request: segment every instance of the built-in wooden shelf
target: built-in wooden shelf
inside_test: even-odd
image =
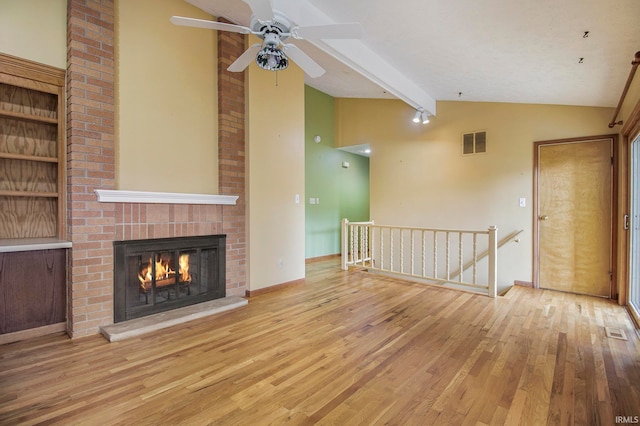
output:
[[[65,159],[66,153],[65,134],[65,71],[0,53],[0,131],[0,224],[0,239],[66,238],[66,174]]]
[[[61,240],[54,238],[22,238],[20,239],[0,239],[0,253],[9,252],[43,250],[64,249],[73,247],[71,241]]]
[[[0,196],[23,197],[31,197],[54,198],[58,198],[58,192],[42,192],[20,191],[0,191]]]
[[[55,163],[59,162],[58,158],[54,157],[46,157],[30,155],[18,154],[0,152],[0,158],[19,160],[32,161],[40,162]]]
[[[58,123],[58,118],[52,118],[30,114],[19,112],[4,110],[0,109],[0,117],[6,117],[25,120],[42,123],[54,124],[57,125]]]

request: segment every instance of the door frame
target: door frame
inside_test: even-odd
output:
[[[640,134],[640,98],[625,121],[621,131],[622,138],[621,151],[622,160],[620,164],[623,169],[624,178],[622,182],[622,201],[625,214],[630,214],[631,200],[632,195],[630,191],[631,181],[632,177],[630,171],[630,145]],[[631,247],[630,234],[628,230],[623,230],[621,234],[621,250],[624,250],[624,254],[621,264],[621,271],[620,296],[618,302],[621,305],[626,305],[631,317],[636,322],[636,326],[640,328],[640,319],[635,311],[629,307],[630,287],[630,278],[631,262],[630,255]]]
[[[637,226],[636,219],[639,215],[635,208],[639,207],[638,205],[634,206],[635,197],[638,193],[638,189],[634,183],[636,183],[636,176],[640,177],[640,162],[635,159],[640,160],[640,130],[635,138],[629,138],[627,147],[628,163],[628,184],[624,198],[627,208],[625,216],[626,222],[625,233],[623,237],[623,244],[627,252],[627,255],[624,260],[621,272],[625,272],[623,280],[623,284],[621,292],[621,298],[624,302],[630,315],[635,322],[636,327],[640,328],[640,307],[632,304],[632,288],[636,282],[635,274],[640,274],[640,264],[636,253],[634,249],[635,242],[634,237],[639,238],[634,230]],[[637,152],[634,148],[634,143],[638,143]]]
[[[611,225],[611,245],[610,249],[611,255],[611,283],[610,294],[611,299],[618,299],[617,282],[618,278],[617,271],[618,260],[617,246],[618,234],[617,236],[618,222],[618,134],[609,134],[607,135],[601,135],[562,139],[538,141],[534,141],[534,162],[533,185],[533,201],[532,205],[533,213],[533,288],[539,288],[539,223],[537,215],[539,200],[538,188],[539,182],[539,147],[545,145],[553,145],[583,142],[605,139],[612,139],[612,184],[611,207],[612,220]]]

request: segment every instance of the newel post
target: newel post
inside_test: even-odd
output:
[[[344,218],[342,219],[341,236],[341,266],[343,270],[347,270],[348,254],[348,223],[349,223],[348,219]]]
[[[489,232],[489,244],[488,251],[489,249],[488,263],[489,261],[488,270],[488,295],[494,299],[497,295],[497,228],[494,226],[490,226],[488,230]]]

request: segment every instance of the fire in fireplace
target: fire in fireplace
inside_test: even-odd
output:
[[[122,241],[114,241],[114,321],[119,322],[209,300],[225,297],[225,235],[204,236]]]
[[[151,257],[147,263],[143,263],[138,276],[140,283],[140,293],[145,295],[145,304],[148,303],[148,295],[155,285],[156,290],[176,284],[176,277],[179,288],[186,288],[188,296],[190,293],[190,286],[192,279],[189,269],[189,253],[180,252],[178,263],[179,267],[177,276],[173,265],[174,261],[173,257],[173,253],[156,254],[156,258],[155,263]]]

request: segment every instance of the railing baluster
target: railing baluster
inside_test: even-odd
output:
[[[364,260],[365,256],[364,251],[364,231],[365,227],[364,226],[360,226],[360,231],[359,229],[360,235],[360,262],[363,267],[364,265]]]
[[[350,241],[350,248],[351,264],[355,264],[357,257],[354,250],[355,250],[355,246],[354,242],[355,234],[357,231],[357,225],[353,225],[351,228]]]
[[[437,231],[433,231],[434,248],[433,253],[434,265],[433,278],[437,279],[438,277],[437,269],[438,267],[438,260],[437,235]]]
[[[450,234],[448,230],[446,233],[446,280],[450,280]]]
[[[488,292],[489,296],[495,298],[497,295],[497,228],[494,226],[489,226],[489,244],[488,251],[489,249],[488,260]]]
[[[375,258],[374,254],[373,252],[376,246],[375,245],[375,241],[373,233],[376,231],[373,227],[374,226],[369,225],[369,247],[367,247],[367,252],[369,255],[369,265],[374,268],[376,267],[374,258]]]
[[[358,225],[354,225],[353,229],[352,240],[352,248],[353,264],[357,264],[358,261],[357,244],[356,245],[358,234]]]
[[[473,280],[472,284],[477,284],[477,233],[473,233]]]
[[[400,273],[404,273],[404,233],[402,229],[399,230],[400,234]]]
[[[380,230],[380,269],[384,269],[384,228],[381,227]]]
[[[413,230],[414,229],[410,230],[411,248],[410,267],[411,275],[414,275],[414,258],[415,254],[414,239],[414,234]]]
[[[370,264],[371,262],[372,255],[371,250],[371,237],[372,228],[369,226],[367,226],[366,243],[366,249],[367,258],[369,261]]]
[[[427,276],[426,271],[426,235],[424,230],[422,230],[421,233],[422,253],[422,277],[426,277]]]
[[[464,282],[463,275],[464,268],[463,261],[463,236],[462,232],[458,232],[459,240],[459,256],[458,261],[460,272],[458,281],[463,282]]]
[[[394,237],[393,228],[390,228],[390,271],[393,271],[394,261]]]
[[[354,245],[354,235],[355,229],[353,225],[350,228],[350,255],[351,263],[355,264]]]
[[[343,270],[348,270],[348,248],[347,250],[348,242],[348,228],[349,230],[348,223],[350,222],[345,217],[342,221],[341,232],[341,265]]]
[[[352,241],[353,251],[352,249],[353,257],[353,263],[357,265],[358,259],[358,249],[357,245],[358,235],[358,225],[354,225],[353,232]]]

